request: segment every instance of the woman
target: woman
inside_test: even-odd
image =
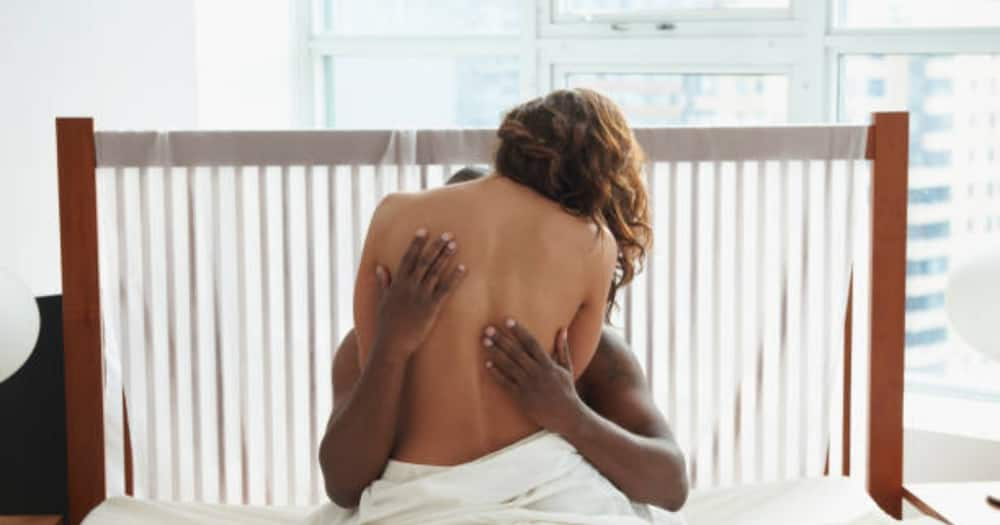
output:
[[[385,394],[380,407],[366,414],[367,443],[356,453],[342,451],[325,463],[369,471],[373,480],[389,458],[409,464],[445,466],[467,463],[519,441],[540,429],[501,386],[502,376],[492,361],[505,357],[494,350],[510,325],[523,327],[544,341],[563,341],[572,351],[573,370],[581,374],[593,355],[605,318],[619,288],[630,281],[639,268],[650,240],[646,195],[640,179],[641,151],[617,106],[592,90],[561,90],[514,108],[502,120],[494,174],[479,180],[422,193],[389,196],[376,210],[366,242],[355,293],[355,314],[360,374],[379,378],[365,383]],[[375,314],[385,275],[434,275],[417,280],[428,301],[436,301],[431,318],[409,319]],[[357,501],[359,491],[327,486],[332,498],[345,507]],[[354,392],[338,390],[337,407]],[[410,289],[395,291],[416,298],[425,297]],[[376,324],[392,318],[393,330]],[[428,231],[445,232],[431,239]],[[330,426],[338,424],[336,408]]]

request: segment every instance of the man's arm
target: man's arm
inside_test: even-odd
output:
[[[334,407],[320,446],[319,459],[328,496],[341,507],[351,507],[357,504],[364,489],[382,473],[395,441],[401,393],[410,356],[420,345],[434,323],[444,301],[465,275],[465,267],[451,262],[457,245],[444,239],[428,243],[426,231],[416,235],[399,265],[395,279],[390,279],[388,269],[376,265],[377,305],[372,306],[374,313],[374,329],[373,342],[364,365],[360,364],[358,338],[353,330],[345,337],[333,361]]]
[[[605,328],[594,358],[578,382],[581,396],[589,409],[581,416],[575,433],[566,439],[572,443],[611,480],[633,500],[650,503],[669,510],[678,510],[686,500],[689,488],[684,455],[677,444],[666,420],[654,403],[642,369],[626,342],[610,329]]]
[[[485,365],[532,419],[542,427],[559,434],[576,447],[579,452],[633,501],[653,504],[669,510],[678,510],[687,499],[688,485],[683,454],[677,445],[665,420],[653,404],[640,367],[623,341],[605,329],[594,358],[580,379],[584,400],[578,395],[573,382],[573,367],[565,328],[559,332],[555,359],[544,352],[533,336],[516,322],[486,332],[487,347],[494,349]]]

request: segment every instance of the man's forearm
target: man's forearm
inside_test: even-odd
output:
[[[634,434],[605,418],[580,401],[574,423],[560,433],[568,441],[591,463],[633,501],[652,504],[670,510],[678,510],[683,504],[687,495],[687,482],[683,454],[669,441]]]
[[[337,504],[344,507],[351,507],[356,505],[364,488],[380,476],[391,453],[395,437],[401,395],[406,372],[407,362],[402,360],[385,359],[376,342],[369,359],[348,399],[332,414],[320,447],[320,462],[328,495]]]

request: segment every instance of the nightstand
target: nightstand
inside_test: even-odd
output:
[[[19,515],[17,516],[0,516],[0,525],[62,525],[62,517],[58,515]]]
[[[925,514],[954,525],[979,525],[1000,524],[1000,508],[990,505],[987,501],[987,495],[1000,496],[1000,482],[957,482],[955,483],[933,483],[908,485],[904,487],[904,498]]]

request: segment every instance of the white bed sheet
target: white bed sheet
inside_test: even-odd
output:
[[[784,482],[695,491],[681,513],[691,525],[875,525],[899,523],[881,512],[859,484],[847,478],[819,478]],[[154,525],[183,523],[209,525],[249,524],[253,525],[299,523],[304,521],[314,508],[288,508],[145,501],[124,497],[115,497],[104,502],[87,517],[84,525],[120,525],[140,523]],[[903,521],[908,525],[929,525],[939,523],[929,518]]]

